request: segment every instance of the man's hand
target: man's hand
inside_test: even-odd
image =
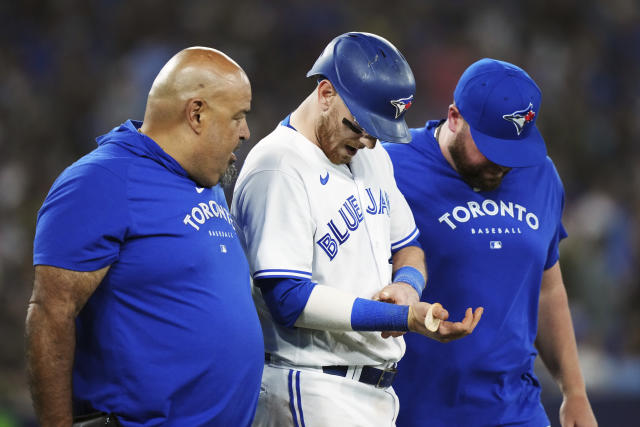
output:
[[[420,301],[420,297],[415,289],[410,285],[404,282],[395,282],[388,285],[374,295],[372,300],[390,303],[398,305],[411,305]],[[393,331],[384,331],[380,333],[383,338],[403,336],[407,332]]]
[[[563,401],[560,408],[559,415],[560,422],[562,427],[597,427],[597,422],[586,394],[580,394],[576,395],[564,396]]]
[[[439,304],[435,304],[433,310],[433,315],[434,319],[440,319],[440,324],[438,330],[434,332],[429,331],[425,325],[425,319],[427,312],[432,304],[422,302],[410,304],[408,319],[408,326],[410,331],[418,333],[441,342],[448,342],[471,334],[480,320],[483,312],[483,308],[479,307],[475,309],[475,313],[471,308],[467,308],[464,319],[460,322],[453,322],[447,321],[449,316],[448,311]]]
[[[395,282],[388,285],[374,295],[372,299],[375,300],[400,305],[410,305],[420,301],[420,297],[415,289],[410,285],[404,282]]]

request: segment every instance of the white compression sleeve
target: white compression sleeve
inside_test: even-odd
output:
[[[316,285],[313,289],[306,304],[304,309],[296,321],[294,326],[312,329],[338,331],[352,331],[351,320],[352,310],[356,297],[347,293],[332,287],[321,285]]]

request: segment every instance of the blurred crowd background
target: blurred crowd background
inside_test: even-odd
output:
[[[24,321],[33,279],[32,246],[37,212],[56,176],[68,165],[95,147],[94,138],[129,118],[142,119],[148,90],[159,68],[178,50],[196,44],[222,49],[244,68],[253,84],[253,103],[249,121],[252,137],[239,151],[239,167],[247,152],[309,93],[315,83],[303,77],[324,46],[335,36],[351,30],[372,32],[387,38],[405,54],[416,75],[417,94],[406,119],[412,127],[422,126],[426,120],[444,117],[459,75],[472,62],[486,56],[513,62],[525,68],[542,89],[543,99],[538,124],[566,187],[564,222],[570,237],[561,244],[561,258],[585,377],[594,408],[602,426],[637,425],[640,397],[640,1],[634,0],[541,0],[530,2],[463,0],[343,1],[319,0],[225,1],[24,0],[0,2],[0,427],[35,425],[25,377],[24,346]],[[538,366],[549,414],[556,425],[560,393],[542,366]]]

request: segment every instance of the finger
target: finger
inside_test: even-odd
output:
[[[459,322],[446,322],[446,336],[451,338],[456,337],[462,337],[470,334],[473,330],[472,326],[473,322],[473,317],[472,312],[469,307],[466,312],[463,320]]]
[[[390,337],[398,337],[403,335],[407,332],[399,331],[383,331],[381,334],[382,338],[386,339]]]
[[[455,322],[460,326],[458,327],[463,330],[468,330],[471,326],[473,319],[473,314],[470,307],[466,309],[464,318],[459,322]]]
[[[482,316],[483,312],[483,307],[480,307],[476,309],[474,313],[473,320],[471,328],[472,332],[473,331],[480,320]]]
[[[396,303],[396,299],[392,296],[390,292],[386,291],[382,291],[379,296],[379,301],[391,303],[395,304]]]
[[[460,336],[464,336],[465,331],[460,322],[451,322],[445,321],[440,323],[440,327],[438,331],[441,340],[448,341],[456,338]]]
[[[483,310],[482,308],[476,309],[475,313],[470,306],[465,313],[465,317],[461,323],[461,330],[463,330],[465,335],[472,333],[479,321],[482,314]]]
[[[472,309],[470,306],[465,312],[465,317],[463,321],[463,323],[467,328],[471,326],[473,322],[473,318],[474,314]]]

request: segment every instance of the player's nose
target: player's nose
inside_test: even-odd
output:
[[[366,148],[364,147],[371,149],[375,147],[377,140],[378,139],[370,135],[365,132],[363,132],[362,137],[361,135],[358,141],[359,141],[360,145],[358,148]]]
[[[243,119],[243,123],[240,130],[239,136],[240,142],[247,140],[250,138],[250,132],[247,121]]]

